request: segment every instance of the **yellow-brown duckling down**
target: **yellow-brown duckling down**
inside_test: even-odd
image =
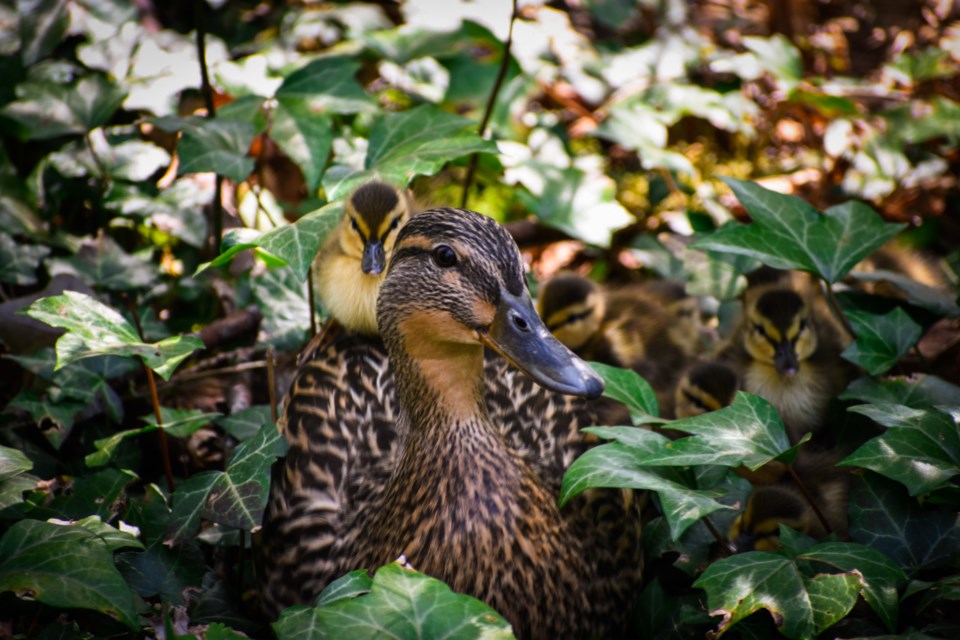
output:
[[[588,446],[578,429],[597,420],[590,398],[599,395],[603,385],[594,372],[550,335],[536,314],[526,288],[519,251],[504,227],[477,213],[455,209],[435,209],[415,216],[400,230],[378,298],[377,315],[381,338],[346,333],[322,349],[300,368],[291,388],[280,424],[291,450],[275,472],[258,555],[258,577],[266,610],[272,615],[290,604],[309,603],[332,579],[357,568],[375,569],[403,554],[414,568],[447,582],[454,590],[480,598],[505,615],[520,638],[579,638],[615,636],[624,629],[631,598],[638,592],[641,567],[639,506],[616,491],[590,492],[558,510],[556,497],[565,468]],[[484,359],[485,346],[505,357]]]
[[[728,345],[718,357],[739,372],[741,389],[765,398],[777,409],[784,422],[791,441],[795,443],[806,433],[821,430],[829,402],[845,388],[849,378],[849,368],[839,356],[844,346],[842,337],[833,324],[815,312],[816,307],[805,297],[789,286],[774,284],[749,289],[745,295],[743,316]]]
[[[360,186],[345,199],[343,220],[327,239],[316,260],[315,269],[319,299],[323,308],[346,329],[369,335],[376,334],[376,299],[386,268],[387,263],[400,229],[412,215],[412,200],[406,191],[380,181],[371,181]]]

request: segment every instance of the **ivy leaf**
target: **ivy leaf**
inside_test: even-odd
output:
[[[28,412],[32,420],[36,424],[47,440],[55,449],[59,449],[72,430],[76,416],[88,407],[88,403],[67,399],[53,400],[49,395],[41,397],[28,390],[20,392],[10,403],[8,407],[21,409]]]
[[[718,560],[708,567],[693,586],[706,590],[710,614],[724,616],[715,634],[721,635],[740,620],[761,609],[767,609],[772,615],[779,631],[789,638],[811,638],[844,616],[854,605],[862,583],[858,573],[809,576],[802,575],[793,561],[782,555],[763,552],[749,552]]]
[[[867,603],[871,606],[892,633],[896,627],[899,609],[898,582],[907,580],[907,576],[891,559],[876,549],[868,546],[843,542],[827,542],[810,547],[797,555],[797,559],[807,559],[825,563],[848,573],[858,571],[862,575],[863,583],[862,593]]]
[[[496,144],[477,135],[475,123],[463,117],[443,111],[429,105],[422,105],[409,110],[385,115],[372,127],[363,169],[358,171],[343,167],[336,171],[330,170],[324,180],[324,187],[330,198],[341,198],[358,185],[374,176],[398,185],[407,185],[416,175],[433,175],[451,161],[473,153],[498,153]]]
[[[670,525],[672,535],[676,540],[691,525],[703,517],[717,510],[729,508],[713,499],[717,493],[695,490],[688,486],[666,478],[661,470],[645,468],[643,458],[633,449],[618,442],[592,447],[575,460],[564,475],[558,503],[561,507],[574,497],[588,489],[598,487],[643,489],[657,492],[665,515]]]
[[[156,418],[151,414],[140,419],[148,423],[145,427],[117,432],[105,438],[98,439],[93,443],[96,450],[85,457],[85,462],[88,467],[102,466],[108,463],[113,457],[123,440],[154,431],[160,428],[156,423]],[[175,437],[186,437],[222,414],[216,413],[205,413],[198,410],[180,410],[163,407],[161,411],[163,422],[163,429]]]
[[[258,128],[251,122],[218,118],[182,118],[164,117],[151,120],[155,125],[166,131],[183,130],[183,135],[178,145],[178,153],[180,158],[179,173],[211,172],[226,176],[239,183],[245,181],[254,168],[255,160],[247,155]]]
[[[872,375],[877,375],[888,370],[918,341],[922,334],[922,328],[900,306],[885,314],[877,314],[861,311],[847,310],[846,314],[858,338],[841,354],[845,359],[864,368]]]
[[[55,524],[33,520],[22,520],[13,524],[0,539],[0,591],[12,591],[21,597],[25,596],[55,607],[91,609],[109,615],[135,631],[139,629],[133,594],[116,568],[110,548],[98,535],[80,526]]]
[[[116,111],[126,96],[126,92],[101,74],[92,74],[83,77],[71,85],[45,80],[21,82],[16,88],[17,100],[2,107],[0,113],[20,124],[19,137],[25,140],[47,139],[70,134],[83,134],[105,124]]]
[[[212,521],[248,531],[254,531],[259,528],[266,503],[270,479],[270,469],[276,458],[286,454],[287,443],[277,430],[275,425],[271,423],[262,426],[259,434],[239,445],[233,452],[226,471],[218,475],[212,482],[202,516]]]
[[[331,151],[334,134],[331,118],[315,113],[303,102],[281,100],[273,112],[270,136],[280,147],[301,169],[309,192],[315,191],[326,168]]]
[[[19,450],[3,446],[0,446],[0,482],[13,478],[26,472],[33,468],[33,462]]]
[[[337,601],[356,597],[370,592],[373,582],[367,570],[361,569],[349,573],[331,582],[317,597],[314,603],[315,608],[331,604]]]
[[[379,638],[385,635],[398,639],[413,640],[420,638],[507,639],[514,637],[509,624],[497,613],[481,601],[469,596],[455,593],[440,581],[392,563],[377,569],[368,594],[352,598],[341,598],[315,608],[293,607],[285,611],[272,627],[279,640],[307,640],[315,638],[347,637],[359,640]]]
[[[904,484],[912,495],[924,494],[949,485],[952,478],[960,473],[960,428],[951,416],[935,411],[917,411],[893,424],[885,433],[869,441],[838,464],[866,468]],[[851,407],[852,411],[864,413],[859,407]]]
[[[167,534],[164,540],[165,544],[173,546],[192,540],[199,530],[202,516],[210,491],[222,472],[214,471],[207,471],[193,475],[177,486],[171,497],[172,503],[172,513],[167,528]]]
[[[881,282],[892,286],[903,294],[909,303],[927,310],[939,316],[954,318],[960,316],[960,308],[955,297],[940,289],[928,286],[912,279],[902,274],[889,271],[880,270],[872,272],[862,272],[854,271],[849,275],[860,282]]]
[[[743,38],[743,46],[756,55],[757,61],[774,76],[785,92],[791,92],[803,78],[803,66],[800,52],[789,39],[780,34],[776,34],[770,37],[747,36]]]
[[[775,268],[806,270],[833,283],[844,277],[853,266],[891,238],[907,225],[887,223],[867,205],[857,202],[849,202],[832,207],[822,214],[804,200],[765,189],[755,183],[728,178],[722,178],[732,189],[754,221],[748,225],[728,225],[694,242],[692,247],[752,256]]]
[[[737,393],[732,404],[715,411],[671,422],[669,428],[695,434],[691,437],[679,439],[668,444],[660,458],[652,458],[645,464],[715,464],[733,467],[743,465],[754,471],[775,459],[787,463],[792,462],[801,443],[791,446],[782,420],[774,407],[762,397],[741,391]]]
[[[10,236],[0,230],[0,281],[23,286],[36,284],[37,280],[36,272],[40,263],[50,252],[50,248],[42,245],[31,245],[19,244]]]
[[[148,344],[140,341],[134,329],[119,313],[88,296],[74,291],[65,291],[62,295],[39,299],[21,312],[51,326],[64,328],[68,331],[57,340],[57,370],[79,359],[100,355],[140,356],[148,366],[167,381],[178,365],[194,351],[203,348],[203,344],[198,338],[179,336]]]
[[[849,534],[853,541],[874,548],[895,562],[910,575],[922,569],[936,568],[949,562],[960,545],[960,515],[955,511],[929,511],[922,509],[916,500],[910,498],[902,485],[876,474],[867,472],[854,480],[851,493]]]
[[[20,17],[19,26],[21,45],[20,52],[23,65],[28,67],[50,54],[63,40],[69,26],[70,18],[67,0],[17,0],[17,12]]]
[[[375,105],[373,101],[356,81],[356,74],[362,65],[354,58],[328,56],[316,59],[287,76],[275,94],[276,99],[282,104],[300,103],[305,110],[314,114],[335,113],[348,114],[371,110]]]
[[[261,235],[249,229],[234,230],[225,234],[220,255],[210,262],[205,263],[198,268],[199,273],[210,267],[227,265],[232,258],[243,250],[256,249],[262,257],[269,257],[271,266],[289,265],[300,282],[305,281],[314,258],[328,235],[340,222],[343,212],[343,202],[334,202],[302,217],[294,223],[282,226]]]
[[[856,400],[875,404],[892,403],[914,408],[927,409],[931,406],[951,404],[960,396],[960,388],[936,376],[920,374],[906,378],[887,378],[880,380],[868,377],[864,377],[852,382],[840,396],[840,400]]]
[[[68,258],[55,258],[47,261],[46,266],[51,276],[62,274],[74,275],[93,287],[101,288],[117,291],[125,291],[147,288],[158,280],[157,269],[145,259],[126,253],[109,235],[101,234],[94,238],[84,239],[75,256]]]
[[[590,366],[602,377],[605,383],[604,396],[620,402],[626,406],[635,425],[664,423],[666,420],[656,417],[660,413],[655,393],[647,381],[634,371],[616,367],[597,362],[589,362]]]
[[[144,550],[144,545],[136,536],[129,532],[121,530],[104,522],[99,516],[90,516],[73,522],[72,524],[83,528],[94,534],[107,546],[110,551],[114,551],[131,548],[140,550]]]
[[[262,425],[271,421],[271,411],[268,405],[256,405],[227,416],[222,416],[215,421],[224,431],[239,441],[245,441],[258,434]]]

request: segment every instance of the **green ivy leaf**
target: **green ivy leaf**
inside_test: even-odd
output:
[[[454,593],[442,582],[393,563],[380,568],[375,574],[368,594],[352,598],[341,598],[315,608],[293,607],[285,611],[272,627],[279,640],[311,640],[315,638],[346,637],[358,640],[380,638],[385,635],[402,640],[413,640],[421,638],[505,639],[514,638],[509,624],[489,606],[470,596]]]
[[[869,441],[838,464],[845,466],[854,466],[869,469],[904,484],[912,495],[928,493],[942,487],[949,486],[952,478],[960,473],[960,428],[950,415],[934,411],[916,411],[909,414],[898,413],[902,417],[891,424],[885,433]],[[852,411],[864,413],[859,407],[851,407]]]
[[[266,405],[257,405],[227,416],[223,416],[214,421],[226,432],[239,441],[243,442],[257,435],[262,425],[271,421],[271,408]]]
[[[179,173],[211,172],[226,176],[239,183],[245,181],[255,166],[255,160],[247,154],[258,128],[252,122],[215,118],[184,118],[164,117],[151,120],[155,125],[167,131],[183,130],[183,135],[178,145],[178,153],[180,158]]]
[[[105,465],[113,458],[122,441],[129,438],[151,432],[160,428],[156,423],[155,415],[151,414],[140,419],[148,424],[145,427],[117,432],[105,438],[98,439],[93,443],[96,450],[85,457],[85,462],[88,467],[93,467]],[[181,410],[161,407],[161,415],[163,422],[163,429],[175,437],[186,437],[222,414],[216,413],[205,413],[198,410]]]
[[[135,631],[139,629],[133,595],[115,566],[110,548],[98,535],[80,526],[55,524],[33,520],[22,520],[13,524],[0,539],[0,591],[12,591],[21,596],[26,596],[55,607],[91,609],[109,615]]]
[[[373,581],[367,570],[361,569],[349,573],[331,582],[317,597],[314,603],[314,607],[321,607],[341,600],[350,599],[371,592]]]
[[[70,134],[83,134],[107,123],[126,97],[124,89],[112,83],[104,75],[92,74],[83,77],[71,85],[45,80],[28,81],[20,83],[16,88],[17,100],[2,107],[0,113],[20,124],[19,137],[25,140],[47,139]]]
[[[657,492],[665,515],[670,525],[672,535],[676,540],[691,525],[703,517],[717,510],[729,508],[715,500],[716,492],[699,491],[665,477],[668,470],[646,468],[642,457],[633,449],[618,442],[593,447],[577,458],[564,475],[559,498],[559,503],[561,507],[578,494],[593,487],[643,489]]]
[[[68,258],[54,258],[47,260],[46,266],[51,276],[62,274],[74,275],[93,287],[117,291],[127,291],[147,288],[158,281],[158,270],[146,259],[126,253],[110,236],[102,234],[94,238],[85,239],[79,247],[75,256]]]
[[[316,59],[287,76],[275,94],[276,99],[282,104],[290,105],[296,103],[300,104],[300,110],[305,114],[311,111],[315,116],[326,113],[335,113],[348,114],[371,110],[375,105],[373,101],[356,81],[356,74],[362,65],[354,58],[328,56]]]
[[[605,385],[603,396],[623,403],[630,412],[631,419],[635,425],[646,424],[659,424],[667,421],[658,417],[659,409],[656,397],[652,388],[644,378],[632,370],[624,369],[597,362],[589,362],[590,366],[603,378]]]
[[[201,517],[211,490],[221,473],[217,471],[207,471],[193,475],[177,486],[171,497],[173,506],[170,520],[167,529],[166,544],[177,545],[194,539],[200,527]]]
[[[871,606],[891,633],[896,628],[899,609],[898,582],[904,581],[908,578],[896,563],[875,548],[857,544],[841,542],[827,542],[810,547],[797,555],[797,559],[807,559],[824,563],[848,573],[858,571],[862,575],[863,581],[862,593],[867,603]]]
[[[56,47],[62,43],[70,23],[70,17],[67,0],[17,0],[17,12],[20,17],[19,26],[21,45],[20,52],[23,65],[28,67],[50,54]]]
[[[341,198],[358,185],[376,176],[390,183],[406,186],[416,175],[433,175],[449,162],[473,153],[498,153],[496,144],[477,135],[475,123],[463,117],[443,111],[428,105],[422,105],[409,110],[385,115],[372,127],[363,171],[340,166],[337,171],[329,170],[324,178],[324,188],[331,199]]]
[[[42,245],[29,245],[17,243],[12,237],[0,231],[0,281],[23,286],[36,284],[38,264],[50,253],[50,248]]]
[[[281,100],[273,112],[270,136],[280,147],[300,168],[304,176],[308,191],[314,192],[318,186],[328,163],[334,135],[333,124],[329,117],[313,112],[305,102],[289,101]]]
[[[695,241],[692,247],[751,256],[774,268],[806,270],[833,283],[844,277],[852,267],[906,226],[887,223],[868,206],[858,202],[849,202],[832,207],[822,214],[804,200],[765,189],[755,183],[728,178],[722,178],[732,189],[754,221],[748,225],[728,225]]]
[[[840,400],[857,400],[870,403],[888,403],[899,404],[914,408],[924,409],[940,404],[944,405],[953,403],[960,395],[960,387],[949,383],[935,376],[922,374],[903,378],[887,378],[880,380],[869,377],[864,377],[852,382],[840,396]]]
[[[956,297],[941,289],[931,287],[918,282],[905,275],[889,271],[880,270],[872,272],[862,272],[854,271],[850,274],[854,279],[864,282],[882,282],[892,286],[901,292],[909,303],[927,310],[939,316],[954,318],[960,316],[960,307],[957,303]]]
[[[955,511],[926,511],[913,499],[909,497],[904,486],[879,475],[867,472],[854,481],[851,493],[849,537],[855,542],[872,547],[895,562],[910,575],[920,570],[942,566],[955,556],[960,544],[960,515]]]
[[[847,311],[846,314],[858,338],[841,354],[845,359],[864,368],[872,375],[877,375],[886,371],[890,368],[917,343],[922,334],[922,328],[902,308],[898,307],[885,314],[875,314],[863,311]]]
[[[808,576],[801,573],[795,563],[782,555],[763,552],[749,552],[718,560],[708,567],[693,586],[706,590],[710,614],[724,616],[715,634],[721,635],[740,620],[761,609],[767,609],[773,616],[779,631],[790,639],[811,638],[847,614],[855,603],[862,583],[858,573]]]
[[[0,446],[0,482],[13,478],[26,472],[33,468],[33,462],[19,450],[3,446]]]
[[[225,472],[219,474],[212,482],[202,516],[212,521],[248,531],[259,529],[266,503],[270,479],[270,469],[276,458],[285,455],[288,443],[278,432],[273,423],[262,425],[259,435],[242,443],[235,449]]]
[[[111,552],[123,549],[127,549],[131,548],[140,550],[144,550],[144,545],[133,533],[121,530],[104,522],[99,516],[90,516],[73,522],[72,524],[83,528],[96,535],[108,548]]]
[[[695,434],[691,437],[679,439],[666,445],[662,454],[657,458],[652,458],[645,464],[715,464],[733,467],[743,465],[753,471],[774,460],[789,463],[795,458],[797,449],[807,438],[796,445],[791,445],[781,418],[774,407],[762,397],[741,391],[737,393],[732,404],[719,410],[671,422],[669,428]]]
[[[803,78],[803,66],[800,52],[797,48],[789,39],[778,33],[769,37],[747,36],[742,39],[743,46],[754,53],[760,65],[774,76],[785,91],[789,93]]]
[[[89,405],[85,402],[80,402],[70,399],[52,399],[49,395],[41,397],[28,390],[21,391],[10,403],[8,407],[21,409],[28,412],[33,422],[37,424],[46,439],[55,449],[59,449],[72,430],[76,416]]]
[[[203,344],[198,338],[179,336],[148,344],[139,340],[134,329],[119,313],[88,296],[74,291],[66,291],[61,295],[40,299],[24,309],[22,313],[55,327],[62,327],[68,331],[57,340],[57,369],[80,359],[99,355],[138,356],[152,369],[165,380],[169,379],[178,365],[194,351],[203,348]]]

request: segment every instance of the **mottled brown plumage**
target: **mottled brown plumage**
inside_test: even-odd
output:
[[[597,403],[544,391],[497,356],[484,357],[482,343],[511,345],[504,325],[546,341],[548,334],[532,313],[517,249],[501,226],[475,213],[440,209],[417,217],[403,231],[381,293],[379,321],[391,359],[375,337],[342,336],[303,365],[291,389],[281,425],[292,447],[275,479],[264,527],[259,570],[265,606],[273,614],[285,605],[310,601],[329,581],[352,569],[376,567],[404,554],[414,567],[448,582],[454,589],[480,597],[505,614],[521,637],[588,637],[592,634],[611,635],[622,629],[641,569],[638,508],[615,492],[594,492],[557,511],[556,497],[564,469],[588,446],[578,427],[599,422]],[[452,249],[456,266],[440,267],[436,253],[440,244]],[[541,368],[539,381],[563,387],[571,371],[550,382],[548,368]],[[517,362],[538,356],[538,346],[513,352]]]

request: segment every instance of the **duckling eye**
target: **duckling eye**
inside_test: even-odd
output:
[[[807,320],[805,319],[804,319],[799,322],[798,329],[798,333],[803,331],[807,328],[808,324]]]
[[[386,231],[385,235],[389,234],[391,232],[396,229],[399,224],[400,220],[400,218],[394,218],[391,222]]]
[[[762,325],[758,323],[754,325],[754,330],[760,335],[764,337],[766,337],[766,333]]]
[[[351,218],[350,220],[352,229],[358,234],[362,236],[362,233],[360,228],[356,220],[357,219]]]
[[[448,268],[455,266],[458,260],[456,252],[448,245],[441,244],[434,248],[432,255],[433,260],[439,267]]]

